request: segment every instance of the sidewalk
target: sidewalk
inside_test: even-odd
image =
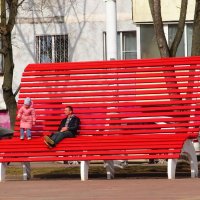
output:
[[[192,179],[188,178],[184,179],[168,180],[164,178],[162,179],[143,179],[127,178],[125,179],[107,180],[97,179],[93,179],[88,181],[82,182],[79,180],[43,180],[33,181],[35,180],[27,181],[9,181],[0,184],[0,200],[124,200],[128,199],[141,200],[200,200],[200,179]]]

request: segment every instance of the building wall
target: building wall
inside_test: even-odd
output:
[[[48,0],[44,1],[38,0],[26,0],[23,4],[19,11],[17,22],[13,31],[13,52],[15,67],[14,72],[13,87],[14,91],[18,88],[23,70],[30,63],[36,63],[36,42],[35,37],[41,35],[61,35],[68,34],[69,38],[69,61],[80,61],[103,60],[103,33],[105,30],[106,25],[105,18],[105,2],[102,0],[73,0],[69,1],[63,0]],[[119,31],[126,31],[135,30],[136,28],[132,20],[132,0],[117,0],[117,6],[118,28]],[[0,109],[5,109],[2,96],[1,91],[0,96]]]
[[[170,22],[179,20],[181,3],[182,0],[161,0],[161,13],[163,21],[167,21],[165,22],[172,21]],[[132,0],[133,2],[133,19],[135,23],[139,23],[152,22],[152,18],[149,6],[148,0]],[[193,20],[194,16],[195,2],[195,0],[189,0],[188,3],[187,11],[187,15],[186,20]]]

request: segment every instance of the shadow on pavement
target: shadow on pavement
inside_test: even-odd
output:
[[[163,178],[167,179],[167,166],[165,165],[130,165],[132,166],[128,166],[123,169],[116,168],[115,175],[115,179],[125,179],[123,178],[130,179],[153,179],[151,178],[159,179],[163,179]],[[55,168],[46,172],[45,171],[37,173],[33,173],[33,179],[76,179],[80,180],[80,177],[79,166],[70,166],[68,167],[55,169]],[[89,179],[106,179],[106,171],[104,167],[100,166],[91,166],[89,170]],[[184,162],[177,165],[177,169],[176,178],[190,178],[190,168],[188,163]]]

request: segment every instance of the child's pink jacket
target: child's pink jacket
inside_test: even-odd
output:
[[[19,109],[18,114],[19,119],[20,117],[20,128],[22,128],[31,129],[33,124],[33,122],[34,124],[36,119],[35,115],[35,111],[33,107],[32,106],[28,108],[27,108],[24,106],[23,106]]]

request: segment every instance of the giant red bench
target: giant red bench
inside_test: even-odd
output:
[[[19,138],[19,123],[17,120],[13,139],[0,141],[0,151],[1,155],[0,160],[1,180],[5,180],[5,170],[7,162],[22,162],[24,167],[24,179],[30,178],[30,162],[36,162],[59,161],[81,161],[81,180],[88,180],[89,161],[98,160],[105,161],[108,178],[114,176],[113,160],[168,159],[168,179],[175,178],[175,172],[177,161],[180,157],[181,153],[187,153],[191,166],[191,176],[195,178],[198,174],[198,166],[194,148],[191,140],[197,138],[199,132],[200,96],[200,57],[194,57],[190,58],[175,58],[120,61],[108,61],[42,64],[31,64],[26,67],[21,80],[21,86],[18,103],[18,108],[22,105],[25,97],[31,97],[33,101],[36,112],[37,118],[36,124],[32,131],[33,139],[21,141]],[[81,119],[79,135],[75,138],[66,139],[60,142],[56,148],[49,149],[43,142],[43,136],[57,130],[60,120],[64,118],[63,111],[67,105],[73,106],[75,114]]]

